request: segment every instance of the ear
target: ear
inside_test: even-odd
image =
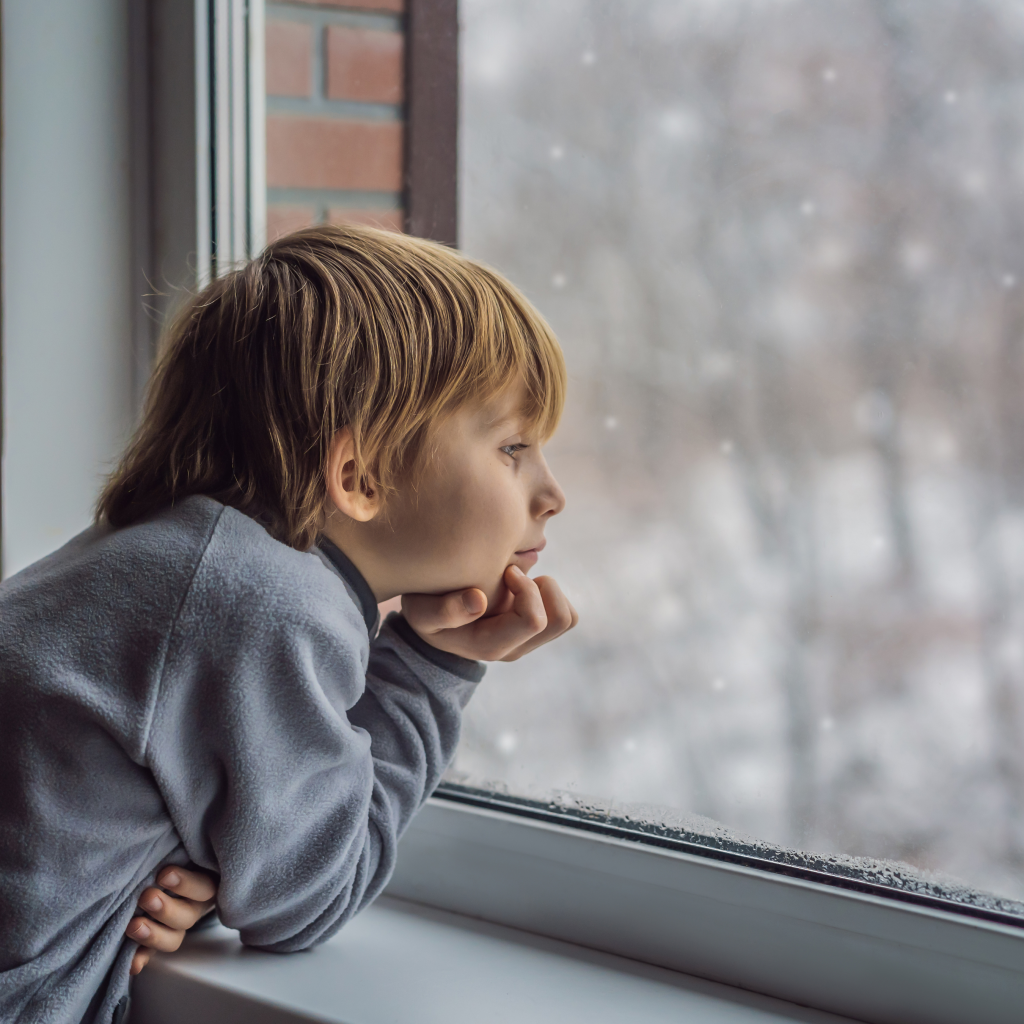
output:
[[[327,466],[327,488],[328,496],[336,509],[349,518],[359,522],[368,522],[378,514],[381,505],[379,492],[364,485],[361,489],[357,482],[354,441],[351,429],[346,426],[339,430],[332,439]]]

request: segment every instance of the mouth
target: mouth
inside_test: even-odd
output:
[[[546,545],[546,541],[542,540],[537,546],[531,548],[516,551],[514,555],[516,563],[520,563],[520,568],[522,568],[524,563],[527,567],[531,567],[537,562],[540,553]]]

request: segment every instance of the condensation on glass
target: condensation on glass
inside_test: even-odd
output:
[[[558,577],[582,614],[575,632],[516,664],[493,666],[469,710],[456,768],[522,792],[548,788],[685,809],[773,843],[819,852],[899,860],[1008,897],[1024,898],[1024,7],[1008,0],[855,0],[826,4],[797,0],[462,0],[461,247],[508,273],[548,316],[563,342],[572,381],[564,422],[547,455],[569,498],[538,569]]]

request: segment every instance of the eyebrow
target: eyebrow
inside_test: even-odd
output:
[[[484,426],[486,430],[490,431],[506,424],[511,424],[521,422],[526,419],[525,415],[522,410],[515,410],[511,412],[497,415],[484,421]]]

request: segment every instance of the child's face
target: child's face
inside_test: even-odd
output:
[[[486,595],[491,609],[503,592],[502,575],[512,563],[528,573],[545,543],[544,533],[548,520],[564,508],[565,498],[522,414],[522,387],[487,402],[460,408],[436,429],[418,468],[387,501],[386,512],[364,523],[333,517],[327,531],[363,573],[380,601],[402,593],[444,593],[470,587],[480,588]],[[337,536],[329,527],[337,523],[344,532]]]

